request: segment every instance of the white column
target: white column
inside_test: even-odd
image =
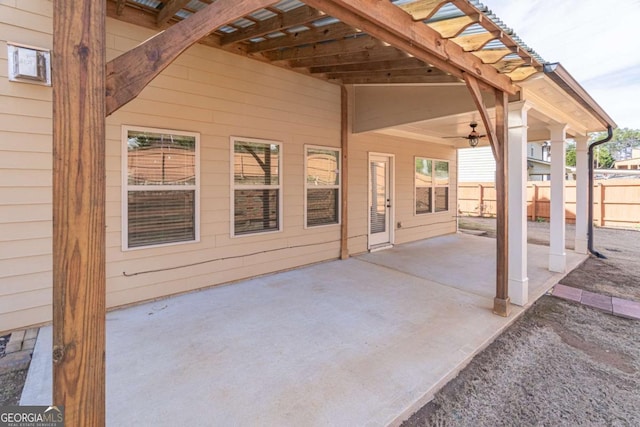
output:
[[[509,235],[508,240],[509,262],[509,295],[512,303],[522,306],[526,305],[528,301],[527,246],[527,201],[526,196],[528,175],[527,170],[527,112],[530,108],[523,102],[509,104],[508,131],[508,177],[509,183],[508,190],[509,194],[508,201]]]
[[[575,236],[575,252],[582,254],[588,253],[588,195],[588,161],[587,150],[588,136],[575,137],[576,145],[576,213]]]
[[[565,233],[565,184],[566,156],[565,149],[566,125],[562,124],[550,127],[551,135],[551,179],[550,240],[549,265],[549,270],[555,272],[566,272]]]

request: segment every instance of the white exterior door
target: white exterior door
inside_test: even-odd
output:
[[[393,214],[392,199],[392,157],[387,155],[371,154],[369,160],[369,248],[379,247],[392,244],[392,218]]]

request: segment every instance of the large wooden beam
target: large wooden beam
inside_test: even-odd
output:
[[[53,404],[65,407],[65,426],[99,426],[105,424],[105,211],[105,103],[104,93],[105,71],[105,2],[90,0],[61,0],[53,3],[53,53],[52,57],[53,117],[53,377]]]
[[[495,111],[495,120],[492,121],[482,97],[480,85],[475,77],[465,74],[465,81],[482,119],[491,145],[496,163],[496,232],[497,236],[496,263],[496,295],[494,299],[494,313],[505,317],[510,314],[510,300],[508,294],[508,197],[507,150],[508,126],[507,122],[508,100],[507,94],[501,91],[493,89],[496,104]]]
[[[338,80],[343,84],[424,84],[441,84],[460,83],[460,81],[457,77],[449,75],[440,74],[435,76],[425,75],[414,76],[408,75],[399,75],[383,76],[379,75],[373,76],[352,76],[346,75]]]
[[[190,17],[179,22],[128,52],[114,59],[107,64],[106,90],[106,108],[107,116],[136,97],[147,84],[189,47],[219,27],[232,21],[277,2],[277,0],[218,0]]]
[[[517,93],[517,89],[508,77],[500,74],[490,65],[484,64],[479,58],[467,53],[454,42],[444,39],[433,29],[421,22],[414,22],[411,16],[390,2],[377,0],[303,0],[307,4],[323,11],[347,24],[359,29],[416,57],[462,79],[463,73],[467,73],[477,78],[490,86],[511,94]]]
[[[261,36],[288,28],[306,24],[321,18],[326,15],[322,12],[307,6],[303,6],[262,21],[248,27],[230,33],[221,37],[221,44],[225,45],[242,41]]]

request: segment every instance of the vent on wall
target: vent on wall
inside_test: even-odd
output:
[[[12,43],[7,43],[8,49],[8,73],[10,81],[40,84],[50,86],[51,82],[50,50]]]

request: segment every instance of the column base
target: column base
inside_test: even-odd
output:
[[[509,316],[511,311],[510,306],[510,299],[507,297],[506,299],[502,299],[495,297],[494,302],[493,313],[500,316],[505,317]]]
[[[525,306],[528,302],[528,278],[525,278],[521,280],[515,279],[509,279],[509,286],[508,290],[510,297],[512,303],[519,306]]]
[[[588,252],[588,240],[586,239],[580,239],[576,238],[575,241],[575,252],[581,254],[587,254]]]
[[[560,254],[549,254],[549,270],[553,272],[564,273],[566,272],[566,253]]]

